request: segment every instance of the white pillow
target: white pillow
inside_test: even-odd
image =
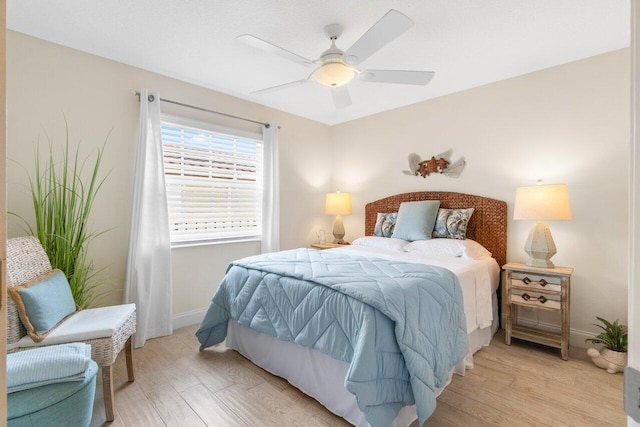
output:
[[[408,252],[418,252],[433,255],[456,257],[461,257],[467,259],[478,259],[492,255],[489,251],[480,244],[470,239],[461,240],[442,238],[435,238],[435,239],[415,241],[408,244],[403,249]]]
[[[384,249],[399,252],[405,252],[405,249],[404,249],[409,242],[401,239],[387,237],[371,236],[367,236],[358,238],[351,243],[354,245]]]

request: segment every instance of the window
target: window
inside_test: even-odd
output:
[[[206,123],[167,116],[163,116],[161,127],[171,242],[175,244],[232,240],[259,239],[261,234],[263,143],[259,134],[252,134],[216,127]]]

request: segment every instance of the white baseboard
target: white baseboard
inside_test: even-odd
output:
[[[585,341],[585,339],[594,337],[595,335],[589,332],[571,328],[569,333],[570,337],[570,345],[576,347],[586,348],[590,346]],[[556,324],[552,324],[543,322],[538,322],[537,320],[520,317],[517,321],[524,326],[534,327],[551,332],[560,333],[560,326]],[[503,330],[506,323],[506,318],[503,313],[501,323]]]
[[[207,308],[196,310],[178,314],[173,316],[173,329],[177,329],[189,326],[200,324],[204,318]]]

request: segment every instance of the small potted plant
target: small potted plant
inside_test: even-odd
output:
[[[589,348],[587,352],[596,366],[605,369],[610,373],[622,372],[627,363],[628,327],[620,324],[618,319],[612,323],[600,317],[596,318],[603,324],[593,324],[603,330],[603,331],[594,338],[589,338],[584,341],[594,344],[602,344],[605,346],[599,351],[594,348]]]

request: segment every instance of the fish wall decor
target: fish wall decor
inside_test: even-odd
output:
[[[411,153],[408,157],[409,165],[409,170],[403,170],[402,172],[407,175],[420,176],[425,178],[431,174],[434,173],[442,174],[454,178],[459,177],[466,164],[464,157],[462,157],[454,162],[451,162],[452,149],[445,152],[431,158],[423,161],[419,155],[415,153]]]

